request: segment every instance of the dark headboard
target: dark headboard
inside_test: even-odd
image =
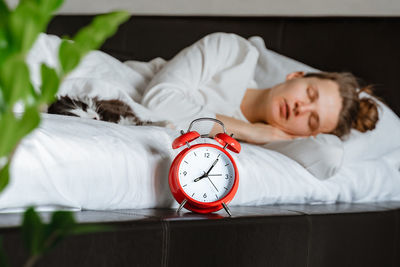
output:
[[[147,61],[158,56],[169,59],[182,49],[209,33],[218,31],[235,33],[245,37],[257,35],[263,37],[268,48],[322,70],[331,71],[350,71],[363,80],[363,84],[371,84],[375,85],[377,95],[381,96],[396,113],[400,115],[400,56],[400,18],[396,17],[285,17],[190,17],[158,16],[133,16],[128,22],[121,26],[117,34],[103,45],[102,50],[122,60],[134,60]],[[65,15],[56,17],[49,26],[48,32],[59,35],[73,35],[77,30],[91,21],[92,16],[79,16]]]

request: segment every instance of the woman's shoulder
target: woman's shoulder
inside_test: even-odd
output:
[[[216,32],[207,35],[202,39],[202,43],[207,47],[211,46],[217,48],[218,51],[222,52],[226,52],[230,51],[230,53],[235,51],[238,53],[245,53],[246,55],[253,54],[257,57],[259,53],[256,47],[248,40],[241,36],[234,33],[220,32]]]

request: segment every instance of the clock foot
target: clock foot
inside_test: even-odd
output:
[[[227,205],[228,204],[222,203],[222,205],[223,207],[230,217],[232,216],[232,215]]]
[[[186,203],[187,201],[187,199],[184,199],[176,211],[177,213],[180,212],[180,211]]]

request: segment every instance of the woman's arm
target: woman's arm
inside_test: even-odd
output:
[[[235,139],[255,144],[265,144],[273,141],[282,140],[290,140],[296,137],[288,134],[284,132],[279,129],[264,123],[250,123],[227,116],[219,114],[217,114],[216,118],[224,123],[225,128],[228,133],[233,133]],[[210,136],[213,136],[218,133],[223,131],[222,130],[221,126],[216,122],[210,132]]]
[[[143,96],[142,104],[163,118],[172,122],[178,130],[183,130],[187,128],[192,120],[201,117],[208,117],[215,118],[215,114],[210,107],[210,103],[214,104],[215,99],[200,89],[205,87],[213,88],[220,93],[234,96],[247,88],[248,82],[252,79],[258,56],[258,52],[248,41],[241,37],[233,34],[219,33],[214,33],[203,38],[180,52],[159,71],[153,78],[146,89]],[[202,134],[208,134],[213,126],[212,122],[207,124],[202,124],[201,131]],[[220,76],[221,73],[229,73],[229,79]],[[209,84],[212,82],[216,84]]]

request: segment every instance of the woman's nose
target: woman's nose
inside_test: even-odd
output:
[[[313,107],[313,105],[312,103],[296,102],[295,103],[293,111],[296,116],[301,115],[308,112],[312,111]]]

